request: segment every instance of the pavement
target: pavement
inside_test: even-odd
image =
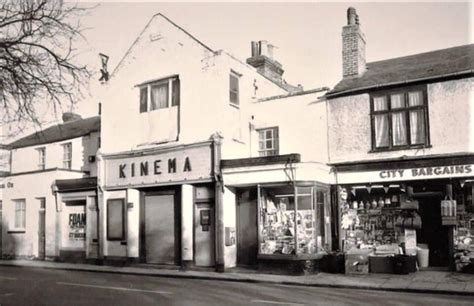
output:
[[[54,262],[48,261],[13,260],[0,260],[0,266],[10,266],[32,268],[50,269],[107,273],[113,273],[133,275],[140,275],[173,278],[183,278],[237,282],[260,283],[301,286],[340,288],[406,292],[465,295],[474,296],[474,275],[452,272],[421,270],[417,272],[405,275],[371,273],[362,275],[351,275],[322,273],[300,276],[279,275],[258,273],[255,271],[243,269],[232,269],[223,273],[208,271],[182,270],[177,267],[152,267],[148,265],[137,265],[122,267],[99,265]]]

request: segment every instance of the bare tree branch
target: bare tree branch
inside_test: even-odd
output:
[[[74,46],[79,40],[83,39],[80,21],[87,9],[58,0],[0,0],[0,125],[15,123],[41,123],[38,113],[41,104],[57,112],[70,108],[75,104],[86,85],[91,74],[87,67],[75,62],[77,51]]]

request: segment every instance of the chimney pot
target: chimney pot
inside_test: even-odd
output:
[[[343,78],[359,76],[364,73],[366,69],[365,48],[366,43],[365,41],[365,37],[359,25],[359,19],[355,8],[349,7],[347,11],[347,25],[343,27],[342,36],[343,45],[342,43]]]

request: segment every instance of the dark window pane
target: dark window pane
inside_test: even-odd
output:
[[[147,87],[145,87],[140,89],[140,113],[148,111],[147,110]]]
[[[239,78],[234,75],[230,74],[229,81],[229,92],[230,102],[231,102],[235,104],[239,104]]]
[[[180,80],[178,79],[174,79],[172,85],[172,106],[178,106],[180,103]]]

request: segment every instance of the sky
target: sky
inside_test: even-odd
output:
[[[93,7],[82,20],[83,27],[87,28],[83,33],[86,40],[76,46],[81,53],[77,59],[97,71],[100,64],[98,52],[109,55],[109,72],[114,68],[153,15],[159,13],[163,14],[214,50],[222,49],[244,61],[250,56],[250,41],[255,40],[266,40],[277,46],[275,57],[282,64],[285,71],[283,77],[291,84],[302,84],[306,90],[321,86],[333,87],[341,78],[342,67],[341,60],[341,31],[346,22],[346,10],[350,5],[356,8],[362,29],[366,37],[366,58],[368,62],[397,57],[466,44],[474,42],[473,2],[394,2],[308,2],[304,3],[282,2],[275,3],[265,2],[188,3],[126,2],[117,3],[105,1],[97,3],[86,1],[79,1],[81,6]],[[98,96],[93,94],[99,85],[98,76],[91,80],[91,94],[78,104],[76,111],[85,117],[97,114]]]

